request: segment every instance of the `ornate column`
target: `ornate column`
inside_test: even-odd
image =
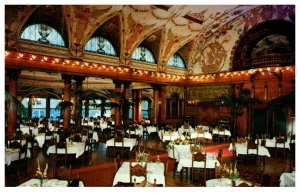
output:
[[[115,85],[115,92],[116,96],[115,97],[117,105],[115,108],[115,128],[119,127],[121,124],[121,116],[120,118],[121,113],[120,112],[121,110],[119,105],[120,105],[121,88],[121,81],[118,81],[114,80],[113,82]]]
[[[124,101],[125,99],[124,103],[125,101],[123,108],[123,113],[124,121],[123,119],[125,127],[127,127],[129,123],[129,102],[128,104],[129,100],[129,88],[131,84],[131,82],[124,82]]]
[[[137,107],[136,109],[138,101],[137,100],[137,90],[132,90],[132,103],[133,101],[132,105],[133,103],[132,108],[132,119],[133,123],[138,122],[137,119]]]
[[[165,124],[166,118],[166,86],[164,85],[161,86],[160,97],[161,101],[160,108],[161,114],[160,112],[161,117],[160,115],[161,123],[164,124]]]
[[[46,118],[50,119],[50,98],[49,95],[46,99]]]
[[[85,101],[85,117],[88,118],[89,118],[89,101],[87,98]]]
[[[153,124],[157,124],[158,115],[159,105],[159,85],[154,84],[152,85],[153,87]]]
[[[63,101],[66,102],[70,102],[71,96],[71,76],[69,75],[62,75],[62,79],[64,80],[64,90]],[[69,129],[70,127],[70,117],[71,113],[70,111],[70,107],[64,107],[66,108],[62,109],[63,113],[63,128],[65,129]]]
[[[73,79],[76,80],[75,92],[75,103],[74,105],[75,109],[74,113],[75,121],[75,126],[76,130],[81,130],[82,120],[82,84],[85,77],[77,76]]]
[[[139,101],[137,105],[137,121],[140,122],[142,121],[142,90],[137,90],[137,100]]]
[[[11,137],[14,133],[16,128],[17,118],[17,110],[15,104],[14,105],[11,101],[8,105],[7,114],[7,128],[6,135],[7,137]],[[7,72],[9,79],[9,94],[14,97],[17,97],[17,80],[21,72],[20,70],[16,70],[8,69]]]

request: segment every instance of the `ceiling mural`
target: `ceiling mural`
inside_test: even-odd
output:
[[[54,5],[61,6],[62,17],[60,23],[65,26],[68,32],[67,58],[75,57],[85,61],[84,46],[96,31],[107,31],[99,33],[105,35],[112,39],[119,53],[119,64],[112,65],[131,66],[131,56],[135,49],[142,43],[154,46],[149,46],[155,54],[157,63],[157,71],[162,72],[166,72],[167,64],[168,61],[177,51],[185,60],[187,68],[186,70],[189,75],[212,73],[231,70],[232,56],[236,43],[243,34],[259,23],[269,20],[276,19],[283,19],[288,21],[295,22],[295,5],[179,5]],[[18,35],[28,19],[33,15],[35,11],[42,7],[46,10],[57,10],[45,5],[40,6],[28,5],[5,5],[5,25],[7,49],[12,49],[16,50],[18,45]],[[48,16],[45,12],[44,17]]]
[[[263,6],[257,7],[231,20],[224,25],[219,27],[218,30],[213,33],[212,32],[213,27],[209,30],[199,36],[196,41],[196,47],[192,56],[193,57],[189,66],[189,74],[195,74],[212,73],[222,71],[227,71],[231,70],[231,63],[230,59],[236,42],[239,38],[242,35],[254,26],[259,23],[263,22],[267,20],[278,19],[284,19],[293,22],[295,7],[293,6],[277,5],[279,6]]]

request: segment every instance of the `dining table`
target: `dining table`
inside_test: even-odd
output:
[[[19,159],[19,153],[20,149],[18,148],[5,148],[5,165],[9,166],[11,163],[11,162],[15,161]],[[30,150],[28,148],[27,150],[27,158],[30,158],[31,156]],[[24,154],[23,156],[20,157],[23,158],[24,158]]]
[[[183,167],[191,168],[192,166],[192,153],[190,152],[185,152],[187,153],[183,153],[179,154],[179,162],[177,167],[177,171],[180,172]],[[220,164],[216,156],[216,154],[207,152],[206,155],[206,168],[209,169],[214,169],[216,165],[217,166],[220,166]],[[194,167],[197,168],[204,168],[204,162],[199,162],[195,161],[194,163]]]
[[[215,179],[211,179],[206,181],[206,187],[233,187],[232,180],[229,178],[217,178]],[[239,178],[235,180],[235,186],[239,186],[241,183],[245,183],[248,184],[249,187],[254,185],[252,183],[246,180]]]
[[[131,152],[131,150],[132,150],[135,145],[137,145],[137,141],[136,138],[123,138],[124,142],[124,147],[129,147]],[[106,148],[110,146],[115,146],[114,142],[114,138],[107,140],[106,143]],[[122,145],[122,143],[121,142],[117,142],[116,145],[117,147],[121,147]]]
[[[156,184],[163,184],[161,185],[165,186],[164,164],[161,162],[139,162],[142,166],[146,166],[144,165],[147,164],[147,170],[146,168],[147,174],[147,182],[154,184],[154,179],[156,179]],[[130,163],[132,164],[131,166],[135,166],[137,163],[138,162],[123,162],[121,166],[115,175],[113,182],[113,186],[114,186],[120,182],[125,183],[130,183],[130,169],[129,165]],[[144,179],[145,181],[144,177],[135,177],[137,183],[141,183]]]
[[[293,171],[290,173],[286,172],[281,174],[280,179],[280,187],[295,187],[295,171]]]
[[[67,147],[67,153],[70,154],[75,154],[76,159],[77,158],[82,155],[85,151],[85,143],[83,142],[68,142]],[[52,154],[56,153],[55,152],[55,145],[53,145],[49,147],[47,151],[47,155]],[[59,154],[64,154],[65,152],[65,150],[63,149],[58,149],[57,152]]]
[[[68,187],[68,182],[67,180],[51,179],[45,179],[44,178],[42,187]],[[41,187],[40,182],[40,180],[35,178],[33,178],[19,185],[18,187]],[[84,187],[84,183],[81,181],[79,181],[79,187]]]

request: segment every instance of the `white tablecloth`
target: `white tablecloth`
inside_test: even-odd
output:
[[[295,171],[291,172],[293,173],[283,173],[280,177],[280,186],[283,187],[295,187]]]
[[[182,168],[183,167],[187,167],[191,168],[192,166],[192,154],[190,151],[189,153],[181,154],[179,156],[179,162],[177,168],[178,171],[180,172]],[[215,155],[211,153],[207,153],[206,156],[206,168],[213,169],[215,168],[215,164],[216,162],[218,167],[220,164],[218,160],[216,159],[216,155]],[[197,168],[204,168],[204,162],[199,162],[195,161],[194,163],[194,167]]]
[[[212,134],[215,135],[225,135],[230,137],[231,136],[231,132],[230,131],[226,129],[224,131],[220,131],[219,133],[219,129],[215,128],[214,130],[213,128]]]
[[[200,128],[205,131],[208,132],[209,132],[209,126],[203,125],[197,125],[196,127],[197,129]]]
[[[36,134],[35,138],[37,141],[40,148],[42,148],[44,144],[46,139],[48,140],[54,137],[58,138],[57,139],[57,143],[59,140],[59,135],[55,133],[55,134],[52,135],[54,136],[49,136],[45,137],[45,133],[41,133],[37,135]]]
[[[163,184],[164,187],[165,185],[164,166],[164,164],[162,163],[147,163],[147,181],[151,183],[154,183],[154,179],[156,179],[156,184]],[[129,163],[131,162],[123,162],[123,163],[117,172],[114,178],[113,185],[113,186],[117,184],[118,182],[129,183],[130,183],[130,170]],[[136,178],[136,182],[139,183],[143,181],[145,179],[142,177],[134,177]],[[132,166],[137,163],[132,162]]]
[[[179,138],[183,140],[186,138],[182,135],[180,136],[178,132],[174,131],[175,132],[163,131],[165,130],[160,130],[158,134],[160,139],[164,142],[167,141],[173,141]]]
[[[146,128],[148,133],[150,134],[153,133],[157,132],[157,127],[153,126],[147,126]]]
[[[239,155],[239,154],[246,155],[247,155],[247,143],[235,143],[236,150],[236,154]],[[269,151],[266,147],[260,146],[258,146],[258,155],[263,156],[271,157]],[[256,149],[249,149],[249,154],[257,154]],[[233,149],[232,144],[230,144],[229,149],[229,151],[232,151]]]
[[[266,139],[266,142],[265,147],[270,147],[275,148],[276,144],[276,139],[274,138],[272,139]],[[291,149],[290,148],[290,140],[287,140],[287,142],[285,142],[285,148]],[[277,143],[277,148],[283,148],[284,146],[284,144],[283,143],[279,143],[278,145]],[[261,144],[262,139],[259,139],[259,144]],[[257,140],[254,142],[257,143]]]
[[[178,130],[179,135],[180,134],[184,134],[182,133],[186,132],[190,135],[193,131],[194,132],[196,131],[190,126],[189,125],[189,129],[184,129],[182,125]]]
[[[130,149],[131,151],[132,149],[136,144],[137,142],[136,138],[124,138],[124,147],[129,147]],[[114,138],[111,139],[106,141],[106,147],[110,146],[114,146]],[[116,143],[117,148],[118,147],[121,147],[122,145],[122,143],[120,142],[118,143]]]
[[[45,179],[43,181],[43,187],[67,187],[68,184],[67,180],[50,179],[49,180]],[[40,180],[38,179],[31,179],[19,185],[19,187],[39,187],[40,185]],[[84,187],[84,185],[82,181],[79,181],[79,187]]]
[[[15,161],[19,159],[19,153],[20,149],[16,149],[8,148],[6,149],[5,150],[5,164],[9,166],[13,160],[14,161]],[[30,150],[28,148],[27,153],[27,158],[30,158],[31,156]],[[24,158],[24,153],[22,156],[21,154],[21,158]]]
[[[211,179],[206,181],[206,187],[232,187],[232,183],[231,179],[227,178],[220,178],[216,179]],[[251,183],[247,182],[246,181],[239,178],[236,181],[236,186],[237,186],[242,183],[244,182],[248,184],[249,186],[253,185]]]
[[[67,153],[70,154],[75,154],[76,158],[77,158],[83,154],[84,153],[85,143],[83,142],[73,142],[72,145],[70,144],[67,145]],[[47,154],[49,155],[51,153],[55,153],[55,145],[48,147]],[[64,154],[65,152],[65,150],[63,149],[58,149],[58,154]]]
[[[195,138],[201,137],[207,139],[212,139],[212,137],[211,133],[207,132],[200,134],[196,132],[192,132],[194,133],[191,133],[191,137],[192,139]]]
[[[139,128],[135,129],[134,132],[132,129],[132,131],[128,130],[126,131],[129,135],[129,131],[130,131],[130,134],[133,135],[142,136],[143,134],[143,128]]]
[[[31,127],[22,125],[21,124],[20,129],[23,133],[24,134],[30,134],[29,130],[32,130],[32,135],[38,135],[38,127],[34,128],[36,127],[30,126]]]
[[[187,154],[191,152],[191,145],[189,144],[185,145],[183,144],[181,145],[174,145],[174,157],[173,155],[173,151],[172,149],[168,149],[168,157],[178,160],[179,160],[179,155],[182,154]]]

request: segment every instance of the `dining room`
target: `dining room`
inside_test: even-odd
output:
[[[296,122],[295,117],[296,72],[295,67],[295,5],[141,5],[59,5],[5,5],[5,115],[4,124],[5,164],[4,187],[201,187],[295,187],[296,150],[295,143]]]

